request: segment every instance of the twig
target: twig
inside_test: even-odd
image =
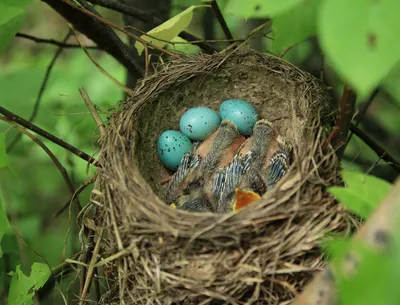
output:
[[[99,129],[101,137],[102,137],[106,134],[105,129],[103,122],[99,116],[89,96],[84,88],[83,87],[79,89],[80,94],[87,107],[93,118]]]
[[[113,77],[106,71],[101,67],[101,66],[88,51],[83,45],[79,39],[76,33],[73,29],[71,25],[70,26],[71,30],[75,37],[79,45],[80,45],[87,56],[101,72],[115,84],[121,89],[130,95],[134,94],[132,93],[134,92],[130,89],[126,87]]]
[[[63,47],[59,46],[57,50],[48,66],[46,70],[46,72],[41,84],[32,112],[28,120],[28,121],[33,122],[38,112],[44,91],[46,88],[52,69],[53,68],[56,61],[63,50]],[[20,139],[22,135],[22,133],[18,133],[15,137],[10,143],[7,148],[7,152],[9,152],[13,149]],[[68,39],[70,37],[71,33],[69,30],[68,32],[61,43],[65,43]]]
[[[292,45],[288,47],[281,51],[281,53],[279,55],[280,58],[282,58],[291,50],[294,45]]]
[[[77,188],[75,192],[68,201],[64,204],[62,208],[57,211],[57,212],[53,214],[51,218],[53,219],[57,218],[68,208],[70,204],[74,199],[77,196],[89,185],[93,183],[95,179],[93,177],[84,182]],[[44,226],[48,225],[45,222]]]
[[[82,12],[87,15],[92,17],[104,24],[107,25],[112,28],[116,29],[141,43],[145,46],[147,45],[159,51],[177,59],[181,59],[179,58],[181,57],[174,53],[152,44],[141,38],[136,35],[133,34],[122,27],[113,23],[90,11],[82,7],[80,7],[76,5],[70,0],[60,0],[63,2],[67,4],[73,8]]]
[[[336,123],[331,133],[324,142],[323,146],[325,149],[330,142],[334,148],[338,148],[336,152],[339,158],[341,158],[343,154],[344,150],[344,145],[346,142],[347,138],[350,128],[351,121],[352,121],[355,110],[356,95],[350,88],[347,84],[345,84],[341,98],[340,97],[338,112]]]
[[[357,128],[359,124],[363,119],[364,118],[369,107],[372,103],[373,100],[375,99],[379,92],[379,88],[378,88],[374,90],[374,91],[370,96],[366,102],[365,105],[362,106],[359,112],[354,118],[355,123],[354,123]],[[346,147],[350,141],[352,137],[353,133],[351,130],[350,133],[347,139],[345,146]]]
[[[144,22],[150,23],[156,27],[164,22],[145,11],[142,11],[133,7],[130,7],[119,2],[114,0],[89,0],[90,2],[115,11],[135,18]],[[182,32],[178,35],[182,38],[190,42],[196,41],[196,44],[203,50],[209,53],[218,52],[219,49],[203,40],[202,40],[195,36],[186,32]]]
[[[21,127],[12,121],[9,120],[5,117],[0,115],[0,119],[10,124],[19,131],[24,134],[30,138],[37,144],[46,152],[58,169],[64,180],[67,185],[68,188],[72,195],[75,193],[75,190],[70,179],[68,174],[66,170],[61,164],[55,156],[41,140],[37,137],[30,133],[25,129]],[[76,198],[75,196],[74,201],[77,205],[78,211],[82,211],[82,207],[77,196]]]
[[[400,163],[397,161],[377,143],[373,140],[366,134],[355,125],[352,122],[350,128],[353,133],[357,136],[364,142],[381,158],[387,162],[391,167],[400,172]]]
[[[400,212],[398,201],[400,197],[400,180],[399,178],[387,196],[381,203],[375,211],[367,220],[363,226],[359,229],[353,239],[361,242],[366,246],[377,251],[387,251],[392,245],[390,243],[398,233],[398,227]],[[320,273],[308,284],[300,295],[293,301],[292,305],[334,305],[338,304],[339,299],[333,271],[331,264],[325,270]],[[352,252],[349,252],[348,255],[345,255],[343,260],[339,265],[350,279],[355,272],[359,263]]]
[[[222,29],[227,39],[233,40],[234,39],[230,30],[221,12],[217,2],[216,0],[211,0],[211,6],[219,23],[220,23]]]
[[[22,33],[18,33],[14,36],[17,37],[27,39],[32,41],[36,43],[44,43],[53,45],[58,46],[65,49],[77,48],[81,48],[81,46],[77,44],[71,44],[58,41],[53,39],[49,39],[39,38],[28,34]],[[94,50],[105,51],[97,46],[85,46],[86,49],[92,49]]]
[[[95,247],[94,248],[91,258],[90,264],[88,267],[84,285],[83,289],[81,292],[79,305],[83,305],[87,303],[85,299],[86,295],[88,292],[92,281],[92,277],[94,272],[95,267],[93,266],[96,264],[97,258],[98,253],[99,253],[102,236],[102,229],[98,234]]]
[[[48,140],[60,146],[74,154],[84,160],[93,165],[98,167],[99,165],[95,159],[87,154],[83,152],[71,145],[51,134],[17,115],[0,106],[0,113],[4,115],[7,120],[14,122],[42,136]]]

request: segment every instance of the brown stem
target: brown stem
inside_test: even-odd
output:
[[[342,95],[340,99],[336,124],[331,133],[325,141],[324,145],[325,149],[330,142],[334,148],[338,148],[337,153],[338,157],[341,158],[343,154],[346,141],[350,128],[351,121],[352,121],[355,110],[356,95],[347,84],[345,84]]]

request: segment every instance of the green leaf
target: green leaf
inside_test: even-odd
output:
[[[273,17],[285,12],[299,5],[303,0],[245,0],[247,1],[239,0],[230,0],[227,5],[224,11],[225,14],[237,16],[246,18],[258,18]]]
[[[10,230],[10,226],[5,208],[2,202],[2,199],[0,195],[0,258],[2,257],[3,251],[2,253],[1,242],[2,240],[4,235]]]
[[[331,187],[327,190],[332,194],[344,205],[350,210],[362,217],[367,218],[371,213],[385,197],[391,188],[391,184],[383,180],[373,176],[369,176],[359,172],[343,171],[343,178],[347,185],[347,187]]]
[[[319,39],[323,50],[330,59],[341,76],[363,97],[367,96],[381,80],[385,77],[400,58],[400,46],[397,35],[400,31],[400,20],[399,16],[400,6],[400,1],[396,0],[375,1],[369,0],[326,0],[321,8],[318,20]]]
[[[273,18],[273,22],[272,26],[274,33],[273,53],[278,54],[286,48],[292,46],[297,43],[316,33],[317,15],[321,0],[306,0],[299,5]]]
[[[151,37],[144,35],[141,36],[142,39],[148,42],[153,45],[163,48],[168,43],[164,41],[169,41],[170,41],[177,36],[177,35],[188,27],[192,19],[194,9],[200,7],[205,7],[203,6],[191,6],[179,14],[168,20],[162,24],[147,32]],[[135,47],[140,55],[141,55],[144,49],[143,44],[138,41],[135,43]],[[161,41],[157,39],[165,40]]]
[[[400,298],[397,287],[400,277],[400,271],[393,255],[378,253],[362,246],[358,246],[353,244],[351,250],[361,263],[357,265],[357,272],[352,276],[344,272],[343,268],[339,268],[344,264],[338,262],[335,269],[335,275],[337,276],[340,304],[345,305],[361,304],[368,305],[384,304],[387,305],[395,305],[399,304]],[[349,259],[345,255],[342,260]]]
[[[51,273],[48,266],[46,264],[38,263],[33,263],[31,273],[29,277],[24,274],[21,269],[21,265],[17,265],[16,272],[11,272],[12,278],[8,298],[8,304],[11,305],[21,305],[19,304],[29,305],[33,304],[32,298],[33,298],[35,291],[42,287],[48,279]]]
[[[31,0],[2,0],[0,3],[0,53],[3,51],[23,24],[27,5]]]
[[[5,135],[2,133],[0,133],[0,168],[6,167],[10,166],[10,162],[8,156],[6,152]]]

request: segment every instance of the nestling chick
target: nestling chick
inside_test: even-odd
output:
[[[233,158],[237,150],[246,139],[238,134],[236,125],[229,120],[222,121],[218,130],[203,142],[193,154],[188,154],[182,159],[181,163],[170,184],[167,195],[167,201],[172,202],[180,202],[175,205],[179,208],[184,207],[189,207],[188,210],[200,209],[196,206],[201,202],[201,209],[209,209],[211,192],[209,191],[212,187],[212,176],[219,168],[228,165]],[[216,210],[216,206],[212,206],[212,211]]]
[[[172,208],[179,209],[187,211],[196,212],[209,212],[213,211],[213,209],[211,203],[209,202],[201,191],[201,190],[196,191],[192,191],[191,194],[179,196],[176,202],[177,203],[173,203],[170,205]]]
[[[291,147],[285,144],[283,140],[268,120],[259,120],[254,127],[252,137],[247,140],[235,156],[234,161],[216,175],[214,179],[215,184],[214,188],[218,196],[218,212],[226,212],[239,209],[246,206],[252,202],[259,199],[265,192],[273,187],[286,172],[290,163],[290,155]]]

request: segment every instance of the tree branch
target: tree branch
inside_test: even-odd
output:
[[[327,138],[324,144],[325,148],[330,142],[334,148],[338,148],[337,150],[337,154],[340,160],[343,154],[345,145],[348,135],[350,128],[351,121],[352,121],[355,110],[356,95],[350,88],[347,84],[345,84],[341,98],[340,97],[338,112],[336,123],[331,133]]]
[[[87,154],[83,152],[71,145],[49,133],[46,131],[15,114],[0,106],[0,113],[4,115],[4,117],[8,120],[16,123],[42,136],[48,140],[60,146],[74,154],[82,159],[95,166],[99,167],[99,165],[95,159]]]
[[[43,43],[58,46],[64,49],[79,48],[81,48],[81,46],[77,44],[73,44],[65,43],[52,39],[45,39],[36,37],[28,34],[22,33],[16,33],[15,37],[27,39],[32,41],[36,43]],[[97,46],[85,46],[86,49],[90,49],[103,51],[102,49]]]
[[[63,47],[59,46],[57,50],[47,68],[38,93],[31,115],[28,120],[28,121],[33,122],[38,112],[43,94],[47,84],[53,67],[59,56],[63,50]],[[15,137],[10,143],[7,148],[8,153],[9,152],[13,149],[20,139],[22,135],[22,133],[18,133]],[[68,39],[70,37],[71,33],[69,30],[68,32],[61,43],[65,43]]]
[[[218,4],[216,0],[211,0],[211,6],[214,12],[216,17],[219,22],[224,33],[227,39],[232,40],[234,39],[224,18],[219,8]]]
[[[149,23],[155,26],[157,26],[163,23],[163,21],[144,11],[136,9],[137,8],[127,6],[118,2],[114,0],[89,0],[91,3],[96,4],[101,6],[118,12],[138,19],[139,20]],[[197,37],[187,32],[182,32],[179,36],[184,39],[190,42],[192,41],[196,41],[196,43],[200,48],[208,53],[218,52],[220,50],[212,45],[203,41]]]
[[[99,22],[100,22],[125,34],[128,36],[133,38],[139,42],[143,44],[144,48],[151,46],[151,47],[176,59],[181,59],[179,58],[181,57],[174,53],[157,46],[157,45],[152,44],[136,35],[133,34],[125,29],[125,28],[115,24],[105,19],[99,15],[83,7],[78,6],[75,4],[70,0],[60,0],[62,1],[78,11],[85,13],[84,14],[94,18]],[[83,0],[78,0],[81,1],[85,1]]]
[[[41,0],[46,3],[72,24],[77,29],[98,45],[99,47],[107,52],[122,64],[129,72],[131,74],[138,78],[141,78],[143,74],[143,69],[135,60],[135,54],[137,54],[136,50],[125,45],[116,34],[115,32],[106,25],[93,18],[91,18],[81,11],[77,10],[60,0]]]
[[[359,107],[361,108],[359,112],[354,118],[355,123],[354,123],[357,128],[359,124],[363,119],[364,118],[369,107],[372,103],[372,102],[378,94],[379,92],[379,88],[378,88],[374,90],[374,91],[370,96],[363,106]],[[347,146],[351,139],[353,134],[353,132],[351,131],[347,139],[344,149]]]

